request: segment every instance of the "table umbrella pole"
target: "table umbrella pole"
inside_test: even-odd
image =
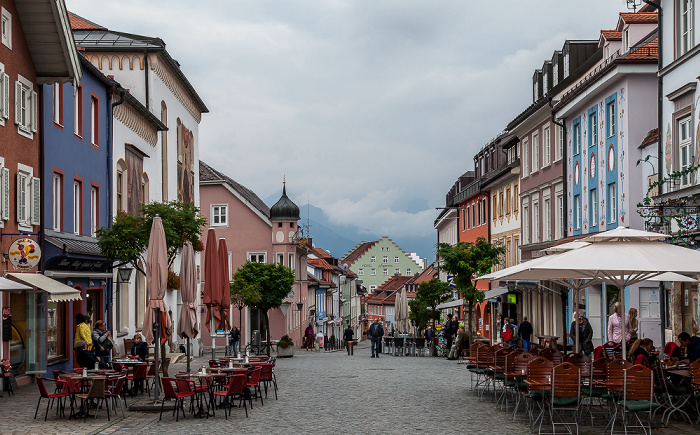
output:
[[[187,374],[190,374],[190,339],[191,338],[187,337],[186,342],[186,356],[187,360],[186,369]]]
[[[215,334],[214,325],[215,320],[213,314],[212,317],[210,321],[210,333],[212,340],[212,360],[216,360],[215,353],[215,342],[216,338]],[[213,309],[213,307],[209,309]]]
[[[154,352],[155,356],[155,363],[154,395],[154,399],[157,404],[159,397],[159,383],[160,385],[159,376],[159,368],[160,335],[161,330],[160,313],[160,309],[156,309],[156,316],[154,324],[155,350]]]

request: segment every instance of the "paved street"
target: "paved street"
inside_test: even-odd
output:
[[[25,387],[12,398],[0,397],[0,432],[23,434],[71,433],[75,434],[108,433],[150,434],[155,433],[210,433],[234,429],[246,433],[284,434],[295,433],[403,433],[419,431],[428,433],[515,434],[528,433],[525,425],[511,422],[509,416],[495,409],[491,401],[479,402],[469,390],[467,373],[463,366],[441,358],[424,358],[383,356],[377,359],[369,358],[369,348],[361,346],[351,358],[344,352],[308,352],[296,349],[296,357],[278,360],[276,372],[280,388],[279,401],[270,396],[263,407],[256,402],[247,420],[242,409],[235,409],[227,422],[221,412],[214,418],[199,420],[189,418],[176,423],[169,413],[164,413],[163,420],[158,423],[158,414],[130,412],[123,419],[120,414],[109,423],[103,409],[97,419],[88,419],[87,423],[57,418],[50,410],[48,422],[33,418],[38,392],[35,385]],[[667,429],[666,433],[695,433],[688,425],[679,428]],[[600,433],[584,426],[580,434]],[[203,358],[193,362],[192,368],[197,368],[205,362]],[[184,368],[184,364],[175,364],[173,370]]]

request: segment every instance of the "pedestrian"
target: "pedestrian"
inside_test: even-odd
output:
[[[79,313],[75,315],[76,325],[76,330],[74,338],[74,342],[77,347],[77,343],[81,341],[85,341],[86,345],[85,346],[86,350],[91,351],[92,349],[92,335],[90,326],[91,320],[88,316]]]
[[[523,348],[526,352],[530,350],[530,344],[531,336],[533,332],[533,328],[531,323],[529,322],[527,317],[523,317],[523,320],[518,328],[518,332],[522,340]]]
[[[448,319],[443,328],[443,336],[445,340],[446,344],[446,351],[449,352],[451,348],[453,341],[453,325],[452,314],[447,314],[447,319]]]
[[[382,338],[384,334],[384,330],[381,324],[379,324],[378,319],[374,319],[373,323],[370,327],[368,332],[371,342],[371,358],[379,357],[381,342]]]
[[[510,319],[506,317],[503,320],[503,325],[501,331],[501,338],[502,342],[507,343],[509,343],[512,338],[512,330],[510,326]]]
[[[348,355],[352,355],[353,338],[354,334],[352,329],[349,324],[344,332],[344,339]]]
[[[625,328],[626,332],[624,341],[622,335],[622,315],[620,302],[616,302],[613,306],[614,313],[609,316],[607,330],[608,340],[617,343],[625,342],[631,338],[631,326],[629,320],[629,316],[625,313]]]
[[[233,354],[234,358],[238,356],[238,347],[240,340],[240,332],[237,327],[233,326],[230,334],[230,338],[229,343],[231,347]]]
[[[586,356],[591,357],[594,349],[594,346],[592,342],[593,336],[593,330],[591,324],[585,316],[583,310],[578,310],[578,319],[574,319],[571,324],[569,336],[575,341],[576,328],[578,328],[579,338],[579,345],[574,352],[583,352]]]
[[[111,353],[113,346],[111,339],[111,332],[107,330],[105,322],[99,319],[95,324],[95,328],[92,334],[93,342],[95,346],[95,355],[99,360],[100,367],[105,368],[111,368]]]
[[[638,312],[636,308],[630,308],[628,314],[630,325],[630,334],[631,340],[637,340],[638,336],[638,319],[637,321]]]
[[[328,337],[327,332],[324,332],[323,337],[323,346],[325,351],[328,351],[330,346]]]
[[[512,319],[509,319],[511,331],[511,339],[509,343],[512,346],[517,346],[518,336],[518,330],[517,326],[516,321],[514,318],[510,318]]]
[[[310,322],[305,330],[304,337],[304,348],[308,351],[313,347],[315,334],[314,335],[314,330],[312,324]]]
[[[447,360],[457,360],[463,349],[469,348],[469,340],[468,336],[465,331],[463,326],[458,328],[457,336],[455,343],[450,350]]]

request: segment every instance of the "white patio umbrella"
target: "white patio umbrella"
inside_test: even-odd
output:
[[[673,272],[685,275],[700,275],[700,252],[659,241],[670,236],[625,228],[618,228],[611,231],[593,235],[582,240],[592,244],[550,257],[546,260],[533,264],[523,263],[528,267],[509,276],[509,279],[518,279],[549,280],[570,287],[569,280],[575,284],[582,279],[586,287],[602,281],[616,286],[622,291],[628,286],[652,279],[666,272]],[[621,297],[621,313],[625,313],[624,297]],[[622,337],[626,336],[626,324],[622,321]],[[626,358],[626,346],[622,346],[623,358]]]
[[[408,305],[406,293],[404,288],[397,296],[395,300],[395,321],[397,329],[402,332],[408,332],[409,328],[408,311]]]

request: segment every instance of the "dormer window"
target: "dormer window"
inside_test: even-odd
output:
[[[556,86],[557,86],[558,82],[559,68],[558,62],[556,59],[553,63],[553,79],[552,77],[553,84],[551,85]]]
[[[537,101],[539,97],[538,92],[538,85],[536,81],[533,84],[533,101]]]
[[[607,59],[610,57],[610,49],[609,44],[606,44],[604,47],[604,58]]]
[[[546,94],[548,91],[548,74],[549,73],[545,72],[543,74],[543,94]]]
[[[623,33],[623,52],[627,52],[629,49],[629,29],[625,29]]]
[[[564,69],[563,74],[564,78],[568,77],[569,75],[569,53],[567,52],[564,56]]]

